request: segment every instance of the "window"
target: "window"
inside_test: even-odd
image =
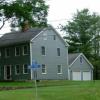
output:
[[[57,56],[60,56],[60,48],[57,48]]]
[[[24,46],[23,47],[23,55],[27,55],[28,53],[28,46],[26,45]]]
[[[43,33],[43,40],[47,40],[47,33]]]
[[[56,40],[56,35],[53,35],[53,40]]]
[[[82,55],[80,58],[80,62],[82,65],[83,62]]]
[[[10,55],[10,50],[11,49],[7,48],[5,50],[5,57],[9,57]]]
[[[45,55],[45,47],[43,45],[41,48],[41,54],[44,55]]]
[[[20,54],[20,48],[19,47],[15,47],[15,56],[19,56]]]
[[[23,66],[23,74],[28,74],[28,66],[29,65],[25,64]]]
[[[15,73],[17,76],[20,72],[20,67],[21,66],[17,65],[15,67]]]
[[[46,74],[46,68],[45,64],[42,64],[42,74]]]
[[[62,66],[61,65],[57,65],[57,72],[58,74],[62,74]]]

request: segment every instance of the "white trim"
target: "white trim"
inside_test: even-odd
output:
[[[59,47],[57,47],[56,51],[57,49],[57,57],[60,57],[61,55],[61,48]]]
[[[11,73],[12,75],[11,71],[11,65],[4,65],[4,80],[11,80]],[[10,79],[7,79],[7,66],[9,66],[10,68]]]
[[[28,74],[30,73],[27,72],[27,73],[24,72],[24,68],[25,70],[24,65],[26,65],[27,65],[27,69],[28,72],[28,67],[29,66],[27,64],[23,64],[23,74]]]
[[[83,53],[80,53],[76,58],[69,66],[69,68],[73,65],[76,60],[81,56],[83,56],[83,57],[91,67],[93,70],[93,66],[84,55]]]
[[[88,63],[92,68],[93,69],[94,69],[93,65],[89,62],[89,60],[85,57],[83,53],[82,54],[82,55]]]
[[[22,55],[28,55],[28,49],[28,45],[23,45],[22,48]],[[27,54],[24,53],[24,46],[26,46],[27,48]]]
[[[32,41],[36,38],[47,29],[45,28],[33,38],[29,41],[34,42]]]
[[[53,27],[54,26],[49,25],[51,26],[49,26],[46,28],[45,28],[38,34],[33,38],[29,41],[33,42],[33,40],[39,36],[39,35],[47,30],[50,30],[47,28],[51,28],[51,30],[53,30],[56,34],[62,41],[64,44],[64,45],[68,47],[69,45],[68,44],[61,36]]]
[[[44,73],[42,72],[42,74],[47,74],[47,69],[45,64],[42,64],[42,65],[45,65],[45,72]],[[41,71],[42,71],[42,68],[41,68]],[[43,67],[43,66],[42,66]]]
[[[21,47],[17,46],[15,48],[15,56],[20,56],[20,48]],[[16,50],[17,52],[16,48],[19,47],[19,55],[16,55]]]
[[[33,60],[32,56],[33,58],[32,51],[32,42],[30,42],[30,65],[32,65],[32,58]],[[33,73],[32,69],[30,69],[31,73],[31,81],[33,78]]]
[[[65,45],[65,46],[69,46],[69,45],[61,36],[53,27],[52,25],[47,26],[50,27],[53,31],[54,29],[54,31],[60,38]]]
[[[68,80],[71,80],[70,74],[71,72],[70,73],[70,68],[68,66]]]
[[[69,66],[69,69],[79,57],[81,54],[81,52],[75,59]]]
[[[47,56],[46,55],[46,47],[45,46],[41,46],[41,55],[43,56]],[[43,51],[42,47],[44,47],[45,50],[45,54],[43,55],[42,53],[42,49]]]
[[[58,64],[60,65],[57,65],[57,74],[62,74],[62,65]],[[58,66],[60,66],[60,73],[58,73]]]
[[[19,75],[20,73],[20,65],[19,64],[16,64],[15,67],[15,75]],[[19,66],[19,73],[17,73],[17,68],[16,70],[17,65]]]

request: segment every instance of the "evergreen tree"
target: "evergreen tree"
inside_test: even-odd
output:
[[[62,31],[66,32],[66,36],[64,37],[69,44],[70,45],[69,48],[69,52],[81,52],[83,53],[89,58],[91,54],[96,54],[97,56],[100,51],[99,50],[100,46],[99,48],[100,32],[100,16],[95,13],[93,13],[91,14],[88,9],[84,9],[80,11],[76,11],[78,12],[74,15],[72,20],[67,22],[69,23],[61,27],[62,29]]]

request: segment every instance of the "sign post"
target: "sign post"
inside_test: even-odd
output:
[[[32,71],[32,80],[34,76],[35,86],[35,100],[38,100],[37,87],[37,69],[41,67],[40,66],[37,62],[38,61],[33,60],[32,62],[32,66],[31,64],[30,68]]]

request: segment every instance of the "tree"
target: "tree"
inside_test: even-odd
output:
[[[48,5],[46,5],[44,0],[8,0],[10,1],[6,0],[1,0],[0,5],[0,17],[2,24],[0,28],[1,29],[5,24],[5,22],[9,20],[11,23],[11,27],[21,27],[21,29],[24,25],[25,20],[26,21],[29,22],[30,26],[35,27],[42,27],[47,25],[47,17],[46,19],[48,12],[47,14],[48,9]]]
[[[88,57],[92,54],[96,53],[94,54],[98,55],[99,50],[99,46],[96,45],[99,45],[100,35],[100,16],[95,13],[93,13],[91,14],[88,9],[84,9],[80,11],[76,11],[78,12],[74,15],[72,20],[67,22],[69,23],[68,24],[61,26],[61,30],[65,32],[66,32],[67,35],[64,37],[69,44],[70,45],[69,48],[69,52],[82,52]]]

